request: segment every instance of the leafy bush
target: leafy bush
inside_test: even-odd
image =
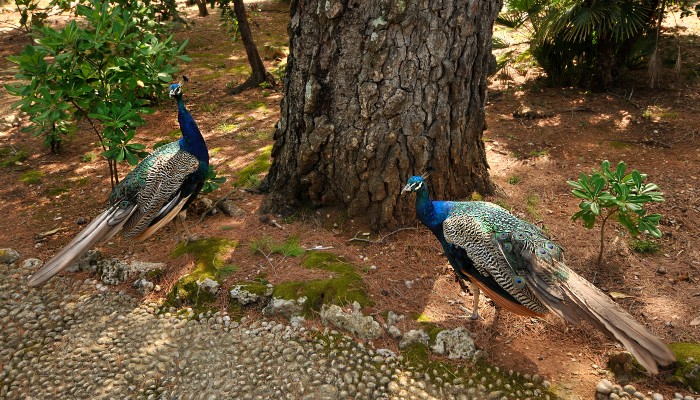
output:
[[[14,105],[29,114],[32,125],[26,128],[36,136],[43,136],[45,144],[55,152],[59,150],[63,136],[74,132],[78,120],[87,119],[104,150],[102,154],[108,159],[113,185],[118,181],[116,164],[124,160],[133,165],[148,154],[142,144],[132,143],[136,128],[144,123],[142,115],[152,113],[151,102],[163,96],[166,88],[178,70],[175,64],[177,60],[189,60],[182,54],[185,44],[178,46],[166,32],[166,26],[156,21],[153,9],[138,1],[115,4],[98,0],[91,0],[76,7],[76,15],[85,22],[78,24],[74,18],[60,30],[47,26],[35,27],[36,44],[27,46],[21,54],[10,58],[19,68],[18,78],[28,83],[14,87],[6,86],[9,92],[22,98]]]
[[[635,170],[626,175],[626,165],[623,161],[619,163],[614,171],[610,170],[611,163],[606,160],[601,163],[602,171],[589,175],[581,173],[578,181],[566,181],[569,185],[573,187],[572,194],[582,200],[579,205],[580,210],[572,216],[573,220],[581,219],[585,227],[589,229],[593,228],[598,217],[602,218],[600,230],[600,250],[597,263],[601,264],[604,248],[604,228],[609,218],[613,217],[635,237],[642,233],[648,234],[656,238],[661,238],[661,233],[658,227],[661,214],[647,214],[644,204],[651,202],[661,202],[665,200],[657,185],[653,183],[643,183],[648,176]]]

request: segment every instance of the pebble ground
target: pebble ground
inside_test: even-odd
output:
[[[555,397],[546,391],[550,384],[541,378],[468,367],[439,371],[410,363],[388,351],[371,349],[336,331],[308,329],[301,324],[281,323],[268,320],[235,322],[225,315],[214,314],[194,316],[187,310],[164,312],[155,304],[146,304],[123,293],[115,293],[91,279],[76,281],[68,277],[58,277],[42,288],[27,288],[26,279],[37,264],[37,260],[27,260],[21,265],[0,263],[0,399],[292,399],[546,399]]]

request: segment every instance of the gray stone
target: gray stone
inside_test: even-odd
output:
[[[297,315],[301,313],[302,307],[306,300],[306,297],[295,300],[289,300],[277,298],[272,298],[268,303],[262,310],[263,315],[267,316],[278,315],[284,316],[290,318]]]
[[[268,287],[266,292],[260,295],[249,291],[245,289],[245,286],[241,285],[236,285],[231,288],[229,293],[231,298],[237,302],[242,305],[247,305],[259,302],[264,302],[268,300],[272,294],[273,290],[273,287]]]
[[[143,295],[150,293],[154,288],[154,283],[144,278],[140,278],[133,283],[133,286],[137,291]]]
[[[392,311],[388,311],[387,318],[387,325],[389,326],[393,326],[398,322],[399,322],[405,318],[405,316],[403,315],[398,315],[396,314]]]
[[[24,268],[29,270],[33,270],[37,269],[43,265],[43,261],[39,259],[35,258],[28,258],[23,261],[22,266]]]
[[[208,293],[215,295],[217,294],[220,288],[220,284],[217,281],[207,277],[202,281],[197,281],[197,284],[200,289]]]
[[[0,264],[11,264],[19,260],[20,256],[18,252],[12,249],[8,248],[0,248]]]
[[[652,396],[652,400],[664,400],[664,398],[662,394],[658,393],[653,393]]]
[[[399,344],[399,348],[403,349],[415,343],[421,344],[427,346],[430,338],[428,334],[421,329],[417,330],[410,330],[404,334],[402,339]]]
[[[354,302],[351,310],[347,312],[337,305],[323,306],[320,313],[322,322],[350,332],[355,334],[359,337],[365,339],[374,339],[379,337],[383,334],[383,330],[380,325],[373,317],[364,315],[361,310],[360,303]]]
[[[625,385],[623,388],[623,390],[631,395],[632,395],[636,392],[636,388],[634,386],[630,385]]]
[[[442,355],[447,355],[449,359],[464,359],[471,358],[474,354],[476,350],[473,340],[469,335],[468,331],[463,326],[452,330],[445,330],[438,333],[435,340],[435,344],[431,346],[431,350],[436,353]]]
[[[596,392],[602,394],[608,394],[612,393],[612,383],[606,379],[602,379],[597,383],[596,388]]]
[[[387,329],[388,335],[395,339],[400,339],[402,335],[401,331],[400,331],[396,326],[392,325]]]
[[[246,212],[238,206],[230,199],[226,199],[218,204],[218,208],[226,215],[232,217],[241,217],[246,215]]]

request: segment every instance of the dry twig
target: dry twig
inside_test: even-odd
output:
[[[348,242],[352,241],[356,241],[377,244],[383,243],[385,239],[401,231],[408,230],[415,230],[419,227],[403,227],[405,228],[400,228],[387,234],[383,236],[378,240],[371,240],[367,238],[362,238],[358,236],[360,233],[359,231],[354,237],[347,240]],[[369,235],[364,235],[367,236]]]

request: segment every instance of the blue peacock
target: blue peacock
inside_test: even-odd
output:
[[[93,247],[107,241],[121,230],[124,237],[145,240],[178,215],[188,238],[191,237],[184,222],[186,209],[195,198],[202,188],[208,171],[209,157],[207,146],[195,121],[184,105],[181,84],[171,84],[169,90],[170,97],[175,99],[178,107],[178,120],[182,134],[180,140],[162,146],[143,160],[120,182],[113,189],[109,198],[109,208],[97,217],[28,280],[30,286],[40,285],[65,268]]]
[[[650,374],[658,373],[657,363],[664,366],[676,361],[674,355],[662,341],[651,333],[603,292],[565,265],[562,248],[554,242],[538,227],[516,217],[496,204],[478,201],[459,202],[447,201],[431,201],[424,178],[412,175],[401,192],[416,192],[416,214],[420,221],[431,230],[441,243],[445,254],[460,280],[470,280],[474,298],[471,319],[477,319],[479,298],[482,291],[497,304],[507,310],[523,316],[540,317],[549,310],[571,323],[586,321],[596,328],[621,342]]]

